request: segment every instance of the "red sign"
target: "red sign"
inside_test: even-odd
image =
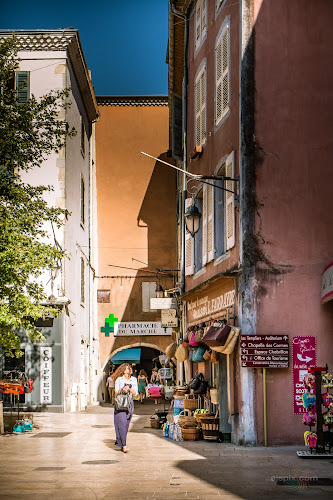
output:
[[[303,384],[303,378],[308,372],[308,365],[316,365],[316,337],[312,336],[304,336],[300,337],[293,337],[292,342],[293,379],[293,414],[301,414],[305,412],[302,401],[302,396],[306,390]]]
[[[242,367],[267,368],[288,368],[289,364],[289,344],[287,335],[241,335],[240,339],[241,353],[241,359]]]

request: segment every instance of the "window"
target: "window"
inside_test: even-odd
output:
[[[197,52],[200,47],[205,39],[207,34],[207,0],[197,0],[196,4],[195,23],[195,52]]]
[[[150,308],[150,299],[156,297],[156,282],[142,282],[142,312],[153,312],[157,311]]]
[[[215,0],[216,7],[215,8],[215,12],[217,16],[222,6],[226,1],[227,0]]]
[[[15,73],[15,87],[19,103],[26,103],[30,96],[30,72],[28,71],[18,71],[16,72]]]
[[[85,155],[85,128],[82,117],[81,115],[81,153],[84,158]]]
[[[195,145],[203,145],[206,141],[206,67],[205,63],[200,70],[195,80],[195,141]]]
[[[97,290],[97,303],[110,303],[110,290]]]
[[[215,126],[217,126],[228,112],[230,108],[230,89],[229,78],[230,44],[230,26],[229,22],[225,22],[222,27],[215,46]]]
[[[80,223],[82,227],[84,227],[85,221],[85,185],[84,180],[82,175],[81,175],[80,194]]]
[[[81,271],[80,276],[81,274],[80,285],[80,300],[81,304],[84,304],[85,300],[85,265],[84,258],[81,257],[80,260],[80,265]]]
[[[221,257],[230,249],[235,245],[235,196],[236,184],[233,180],[222,179],[217,181],[208,181],[210,184],[204,184],[195,201],[196,205],[202,214],[199,231],[193,237],[187,232],[185,238],[185,275],[192,275],[197,272],[208,263]],[[216,175],[234,179],[234,152],[232,152],[221,165]],[[191,198],[185,199],[185,211],[192,202]],[[219,189],[219,186],[225,189]]]

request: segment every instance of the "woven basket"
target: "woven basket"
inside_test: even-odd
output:
[[[150,426],[153,428],[159,429],[160,428],[160,424],[159,420],[155,419],[156,418],[151,418],[150,421]]]
[[[218,390],[214,388],[211,388],[210,391],[210,399],[212,404],[219,404],[218,394]]]
[[[210,414],[208,413],[205,413],[201,414],[195,414],[195,418],[199,425],[201,426],[201,419],[205,417],[210,416]]]
[[[177,347],[177,344],[175,343],[173,343],[168,346],[167,347],[165,352],[167,356],[171,359],[174,357]]]
[[[201,424],[202,428],[203,438],[209,440],[215,440],[220,436],[219,425],[219,418],[214,416],[203,416],[201,419]]]
[[[192,441],[197,440],[199,439],[200,429],[197,427],[187,428],[183,428],[182,426],[181,430],[182,432],[182,436],[184,440],[188,440]]]
[[[185,397],[184,402],[184,409],[193,410],[197,409],[199,406],[199,400],[197,399],[190,399]]]

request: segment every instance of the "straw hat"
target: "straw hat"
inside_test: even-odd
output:
[[[167,347],[165,352],[168,357],[168,358],[172,359],[175,355],[176,349],[177,349],[177,345],[176,343],[172,343]]]
[[[188,360],[189,354],[188,349],[182,345],[179,345],[174,355],[178,362],[184,362],[187,358]]]

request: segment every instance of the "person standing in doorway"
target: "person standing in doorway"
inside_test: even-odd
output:
[[[143,403],[145,398],[147,385],[148,385],[148,380],[146,372],[142,369],[139,373],[138,380],[138,389],[140,397],[140,401],[142,405]]]
[[[112,377],[115,382],[115,396],[123,393],[131,395],[130,407],[128,412],[122,411],[118,411],[115,407],[114,414],[114,421],[116,436],[115,445],[121,448],[124,453],[128,452],[130,450],[127,446],[127,435],[130,423],[134,410],[134,405],[133,396],[138,395],[138,386],[137,379],[132,374],[133,371],[131,365],[125,363],[120,365],[112,375]]]
[[[107,386],[110,398],[110,402],[113,406],[114,402],[115,390],[115,383],[112,377],[112,371],[111,373],[110,371],[109,376],[107,379],[106,386]]]

